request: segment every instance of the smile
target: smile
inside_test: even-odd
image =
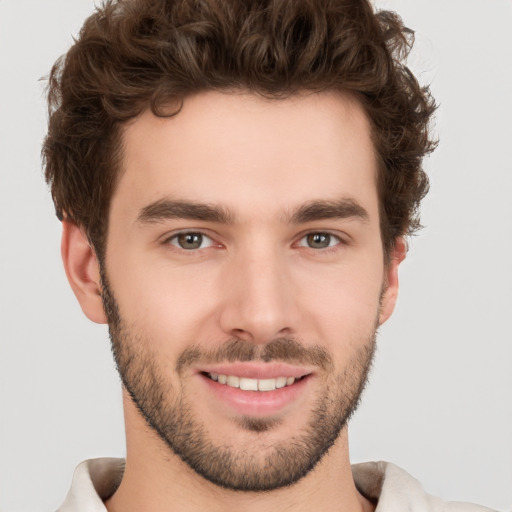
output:
[[[245,391],[256,391],[265,392],[272,391],[292,385],[297,379],[294,377],[289,377],[281,376],[276,378],[258,379],[228,375],[213,373],[207,373],[207,376],[212,380],[224,385],[235,388],[238,388]]]
[[[267,417],[283,414],[298,408],[309,395],[315,384],[315,368],[278,362],[267,363],[259,362],[245,362],[221,363],[210,366],[197,368],[194,373],[201,378],[197,381],[207,390],[208,404],[213,407],[214,413],[218,414],[225,410],[230,418],[233,412],[238,416]]]

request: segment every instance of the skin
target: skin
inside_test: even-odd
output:
[[[266,100],[250,94],[208,92],[186,98],[182,111],[174,117],[162,119],[146,112],[125,127],[123,170],[111,201],[105,271],[126,325],[145,340],[171,386],[195,398],[189,404],[194,415],[206,425],[213,443],[229,442],[232,450],[247,450],[259,460],[272,444],[282,443],[300,431],[311,417],[315,400],[331,376],[346,371],[355,355],[393,311],[398,291],[398,267],[405,255],[404,240],[397,239],[387,265],[382,250],[376,182],[377,167],[368,122],[361,106],[352,98],[334,93],[302,94],[283,100]],[[106,504],[109,511],[218,510],[241,508],[245,510],[371,510],[375,507],[356,491],[350,468],[347,427],[312,472],[293,485],[265,493],[241,493],[220,488],[193,472],[147,425],[125,389],[124,400],[127,446],[126,471],[119,489]],[[277,337],[297,338],[305,347],[320,346],[333,357],[333,369],[314,372],[297,399],[273,415],[277,425],[262,434],[241,428],[239,415],[207,391],[192,369],[178,375],[175,362],[185,349],[195,344],[206,350],[235,337],[261,348]],[[105,323],[98,261],[79,227],[64,221],[62,252],[68,278],[85,314],[94,322]],[[141,211],[156,202],[170,199],[212,205],[231,211],[231,222],[167,218],[141,222]],[[362,208],[366,215],[290,222],[290,214],[313,201],[333,201],[348,200]],[[203,232],[209,239],[199,250],[185,251],[172,237],[183,230]],[[331,246],[321,249],[307,246],[309,233],[331,233]]]

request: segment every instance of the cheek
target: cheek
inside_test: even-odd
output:
[[[305,323],[312,327],[316,335],[325,340],[331,340],[336,343],[350,343],[354,339],[364,338],[372,334],[377,324],[383,276],[383,267],[374,261],[371,265],[349,266],[327,269],[321,272],[315,273],[309,272],[306,279],[302,279],[298,296]]]
[[[184,338],[194,339],[199,326],[204,325],[212,315],[212,306],[216,301],[213,294],[214,290],[223,288],[218,283],[213,272],[194,272],[194,265],[177,269],[165,262],[160,261],[151,263],[142,258],[125,255],[122,261],[118,260],[109,273],[109,279],[123,318],[157,343],[160,338],[165,340],[172,336],[172,340]]]

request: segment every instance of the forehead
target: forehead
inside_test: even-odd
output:
[[[185,98],[181,112],[172,117],[160,118],[147,111],[125,127],[123,135],[124,154],[122,171],[111,205],[112,209],[123,207],[126,214],[152,202],[168,197],[221,205],[233,210],[242,218],[264,212],[277,214],[311,200],[335,200],[341,197],[354,197],[377,216],[376,162],[368,120],[361,105],[352,97],[334,93],[301,94],[285,99],[268,99],[247,93],[230,94],[217,92],[206,92]]]

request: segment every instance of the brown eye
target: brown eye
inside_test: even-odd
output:
[[[202,235],[198,233],[185,233],[187,234],[182,234],[178,236],[178,242],[181,248],[188,250],[197,249],[201,246],[202,242]]]
[[[199,232],[186,232],[184,233],[180,233],[172,237],[169,241],[170,244],[181,249],[190,251],[200,249],[211,246],[213,243],[211,239],[207,236]]]

